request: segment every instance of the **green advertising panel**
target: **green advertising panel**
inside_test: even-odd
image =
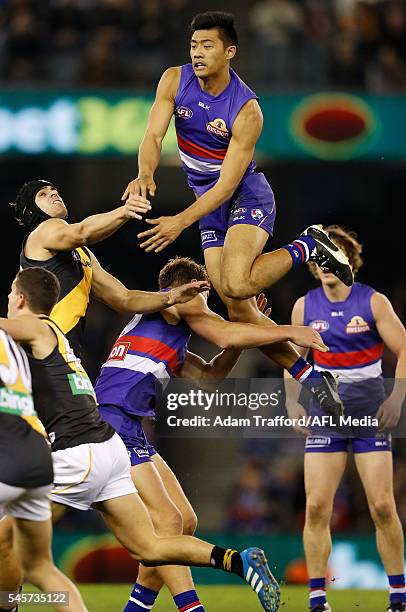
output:
[[[313,159],[337,161],[360,159],[391,161],[406,159],[406,96],[363,96],[333,92],[322,92],[315,94],[265,94],[260,97],[264,118],[264,128],[257,147],[257,156],[279,160],[298,160]],[[110,93],[96,92],[70,93],[15,91],[0,92],[0,155],[135,155],[142,138],[153,99],[153,94]],[[176,137],[172,124],[164,142],[163,155],[166,160],[177,153]]]

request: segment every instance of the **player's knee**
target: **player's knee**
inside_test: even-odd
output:
[[[326,504],[326,500],[321,497],[314,497],[307,500],[306,507],[306,521],[308,525],[324,525],[329,524],[331,516],[332,508],[330,504]]]
[[[181,535],[183,528],[183,518],[181,513],[173,504],[169,504],[165,507],[160,509],[159,512],[150,512],[153,522],[155,530],[158,535],[172,536],[173,535]]]
[[[198,523],[198,519],[196,514],[195,513],[191,508],[187,513],[183,515],[183,534],[186,535],[194,535],[195,532],[197,528]]]
[[[372,518],[376,524],[384,524],[389,522],[393,519],[396,514],[396,510],[393,501],[389,498],[382,497],[371,501],[370,504],[370,509]]]
[[[25,578],[28,582],[30,582],[36,586],[40,587],[42,583],[45,576],[49,576],[54,568],[53,569],[53,564],[50,558],[33,559],[32,556],[22,559],[22,565]]]
[[[160,565],[162,562],[162,556],[160,546],[160,540],[158,536],[156,536],[143,544],[142,549],[131,551],[129,551],[132,556],[138,561],[144,565],[148,567],[156,565]]]
[[[253,293],[251,291],[249,280],[241,277],[225,275],[222,279],[221,286],[222,291],[227,298],[235,299],[237,300],[246,299],[252,297]]]

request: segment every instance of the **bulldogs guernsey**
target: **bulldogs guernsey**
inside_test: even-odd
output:
[[[313,351],[315,367],[320,370],[329,370],[339,374],[339,392],[347,411],[361,413],[365,415],[374,415],[378,407],[386,399],[381,363],[383,348],[383,342],[376,328],[371,306],[371,298],[375,289],[360,283],[355,283],[348,298],[342,302],[330,302],[321,287],[311,291],[305,296],[304,317],[304,324],[309,325],[319,332],[330,350],[326,353]]]
[[[182,66],[180,82],[175,100],[175,123],[179,152],[188,183],[198,197],[215,185],[219,178],[222,163],[226,155],[231,138],[234,121],[243,106],[251,99],[257,99],[256,95],[230,68],[230,80],[225,90],[215,97],[202,89],[190,63]],[[259,225],[272,236],[275,217],[275,203],[273,193],[264,175],[255,171],[255,162],[252,160],[232,197],[199,221],[203,248],[222,246],[229,226],[239,223]]]
[[[153,314],[135,315],[123,330],[114,345],[107,360],[102,367],[101,372],[96,382],[95,389],[98,403],[102,408],[107,405],[118,409],[125,414],[143,417],[155,417],[155,399],[157,383],[163,386],[168,382],[173,372],[184,360],[191,331],[183,321],[175,325],[169,324],[159,312]]]

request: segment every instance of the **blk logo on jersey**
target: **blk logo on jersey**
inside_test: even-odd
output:
[[[128,342],[123,342],[117,341],[113,347],[108,358],[108,360],[115,360],[120,361],[124,360],[125,357],[132,343]]]
[[[259,220],[263,218],[264,216],[264,214],[262,210],[257,208],[258,209],[253,209],[251,212],[251,217],[255,220]]]
[[[224,138],[228,138],[229,136],[229,131],[224,120],[220,118],[218,118],[213,121],[206,124],[206,130],[213,134]]]
[[[350,322],[346,325],[346,334],[355,334],[362,333],[370,331],[370,328],[367,322],[361,317],[361,316],[357,315],[352,317]]]
[[[193,117],[193,111],[187,107],[182,106],[175,108],[175,113],[177,117],[184,119],[189,119]]]
[[[310,327],[311,327],[315,330],[320,333],[327,331],[330,327],[328,322],[324,320],[315,320],[310,323]]]
[[[208,105],[200,101],[198,102],[198,106],[204,109],[205,110],[209,111],[210,109],[210,105]]]

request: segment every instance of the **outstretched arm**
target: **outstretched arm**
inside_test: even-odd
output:
[[[155,195],[156,187],[153,176],[159,163],[162,145],[163,140],[167,132],[174,110],[174,102],[179,83],[181,70],[180,67],[171,67],[164,72],[158,85],[154,103],[151,108],[145,133],[139,149],[138,160],[138,177],[130,182],[124,192],[122,198],[124,201],[130,194],[141,195],[145,198]]]
[[[156,219],[145,219],[155,227],[139,234],[138,237],[146,239],[140,245],[147,251],[159,252],[175,240],[182,231],[204,216],[214,210],[229,198],[234,193],[253,157],[256,143],[261,133],[263,121],[261,110],[256,100],[250,100],[242,108],[236,118],[232,130],[232,137],[225,157],[221,167],[220,177],[216,184],[182,212],[172,217],[160,217]]]
[[[145,213],[151,208],[149,202],[141,196],[131,196],[125,204],[112,211],[89,216],[79,223],[70,224],[63,220],[56,218],[50,219],[39,225],[30,235],[27,241],[27,256],[35,258],[33,251],[40,249],[50,251],[65,251],[99,242],[110,236],[130,219],[142,219],[140,213]]]
[[[186,302],[196,297],[196,295],[209,289],[209,284],[205,281],[195,281],[164,292],[151,292],[127,289],[124,284],[115,277],[107,272],[100,264],[92,252],[93,279],[92,282],[92,294],[98,299],[118,312],[135,314],[136,313],[146,313],[159,311],[175,304]]]
[[[376,292],[371,296],[371,308],[374,316],[377,329],[384,343],[397,358],[397,362],[395,376],[395,383],[391,394],[381,406],[377,414],[380,421],[380,429],[395,427],[396,426],[400,416],[402,406],[406,393],[406,330],[393,308],[389,300],[383,295]]]

